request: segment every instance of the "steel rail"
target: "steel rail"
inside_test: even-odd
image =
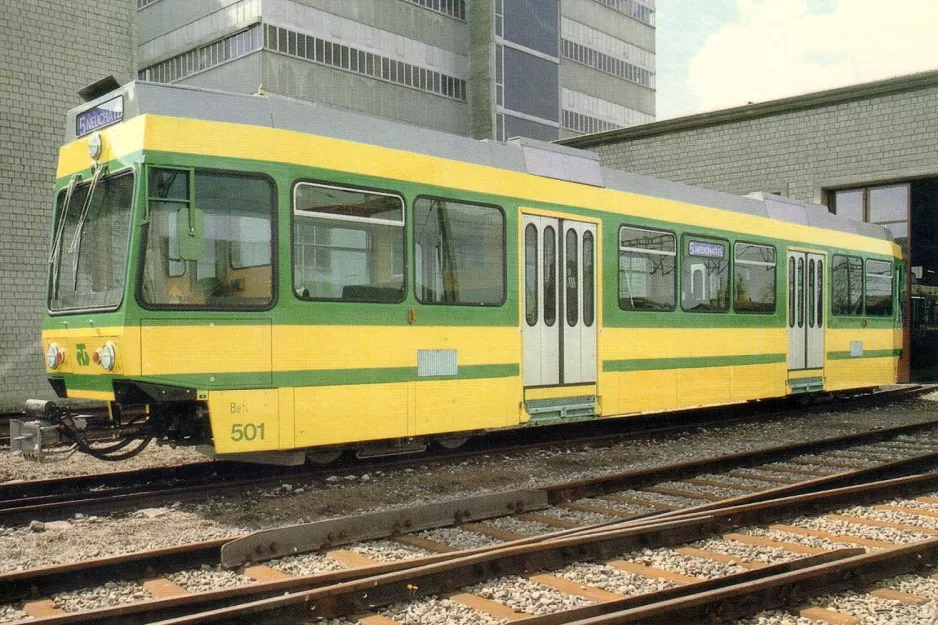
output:
[[[575,561],[602,560],[636,549],[678,545],[726,532],[741,526],[763,524],[783,517],[938,488],[938,472],[771,500],[704,512],[689,512],[685,517],[662,520],[642,519],[613,526],[593,527],[588,531],[567,530],[477,549],[370,567],[190,595],[47,619],[42,623],[142,623],[168,619],[180,623],[236,622],[245,615],[265,614],[274,620],[312,613],[319,616],[340,616],[429,594],[444,593],[494,577],[540,570],[554,570]]]
[[[0,574],[0,601],[9,602],[39,593],[46,595],[119,579],[130,579],[159,571],[163,573],[204,564],[222,564],[228,568],[294,554],[455,524],[544,509],[563,500],[561,494],[571,492],[570,482],[541,487],[435,503],[415,507],[327,520],[260,531],[241,537],[223,539],[60,565]],[[715,509],[808,492],[853,483],[859,480],[918,471],[927,466],[938,463],[938,453],[931,453],[782,486],[750,494],[669,512],[638,515],[629,520],[603,523],[551,533],[545,536],[557,537],[607,529],[612,526],[656,522],[673,517],[693,515]],[[623,476],[633,472],[606,477],[621,487]],[[672,467],[664,467],[658,481],[669,479]],[[601,493],[609,491],[591,479],[591,488]],[[537,542],[541,537],[532,537],[519,542]],[[647,477],[647,469],[638,473],[643,480]]]
[[[485,552],[457,556],[445,561],[328,586],[175,617],[166,613],[155,615],[163,625],[192,625],[210,623],[285,623],[314,616],[336,618],[364,612],[383,606],[428,595],[450,593],[460,588],[493,578],[542,570],[555,570],[572,562],[608,559],[639,548],[666,547],[688,543],[746,525],[760,524],[809,510],[828,509],[878,498],[894,497],[897,493],[933,489],[938,485],[938,472],[914,477],[890,480],[705,513],[692,517],[629,527],[610,528],[590,534],[547,539],[522,545],[510,544]],[[930,552],[924,552],[923,559],[913,556],[911,560],[929,565],[935,561]],[[120,617],[124,623],[140,622],[126,609]],[[101,625],[119,622],[104,619],[102,613],[95,613]],[[888,553],[912,553],[911,548],[905,547]],[[864,570],[876,570],[882,561]],[[835,570],[839,563],[828,565]],[[937,539],[932,545],[938,551]]]

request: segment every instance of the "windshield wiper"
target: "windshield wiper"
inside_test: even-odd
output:
[[[74,174],[70,179],[67,187],[61,214],[59,217],[59,222],[56,230],[49,262],[53,267],[52,282],[53,288],[57,288],[58,282],[58,258],[60,253],[71,200],[73,196],[75,188],[81,180],[81,174]]]
[[[77,285],[79,274],[78,269],[79,265],[81,241],[83,234],[84,223],[89,212],[95,190],[100,180],[106,169],[106,166],[101,166],[96,169],[92,179],[80,213],[73,239],[69,247],[68,252],[70,254],[74,253],[74,282],[73,289],[77,291]]]

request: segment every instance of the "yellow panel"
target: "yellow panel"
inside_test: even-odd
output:
[[[752,399],[776,397],[782,397],[788,393],[786,382],[787,367],[786,363],[771,364],[731,367],[731,401],[744,401]]]
[[[685,369],[678,371],[677,386],[677,396],[681,406],[686,407],[724,403],[730,402],[730,379],[732,367],[715,367],[711,368]]]
[[[742,356],[754,354],[787,354],[787,335],[784,329],[735,328],[717,329],[683,328],[604,328],[600,340],[601,361],[649,358],[695,358],[715,356]]]
[[[895,383],[897,373],[898,359],[894,357],[884,357],[880,358],[864,358],[833,360],[827,360],[825,390],[838,390],[863,387],[868,387]]]
[[[277,350],[277,370],[340,369],[363,369],[381,367],[416,367],[418,349],[454,349],[458,351],[458,364],[462,366],[488,364],[501,364],[518,363],[521,357],[521,338],[517,328],[466,327],[358,326],[274,326],[275,345],[308,346],[341,345],[341,349],[294,348]]]
[[[492,379],[424,381],[415,383],[416,397],[416,434],[420,435],[444,432],[513,426],[519,423],[519,405],[521,401],[521,379],[517,377]]]
[[[673,370],[656,371],[615,372],[603,374],[600,380],[600,386],[604,398],[602,407],[604,415],[612,415],[671,409],[677,405],[676,389],[677,385],[677,372]]]
[[[295,389],[295,446],[300,447],[345,443],[357,441],[404,437],[411,435],[408,426],[409,387],[413,382],[367,385],[308,387]]]
[[[282,449],[289,449],[295,446],[294,426],[295,426],[295,408],[294,388],[278,388],[279,410],[279,447]]]
[[[231,453],[276,450],[280,447],[279,434],[278,392],[275,388],[261,390],[219,391],[209,392],[208,403],[215,449],[220,454]]]
[[[207,325],[177,326],[157,325],[144,319],[141,323],[141,354],[143,375],[167,375],[172,374],[242,372],[270,372],[272,364],[271,357],[271,327],[269,323],[253,325]]]
[[[893,328],[879,329],[864,329],[829,329],[826,334],[826,352],[850,352],[851,342],[861,341],[865,351],[892,349],[901,349],[901,332],[896,332]]]

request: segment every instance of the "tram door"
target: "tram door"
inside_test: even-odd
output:
[[[525,387],[592,383],[596,381],[597,320],[596,315],[596,225],[587,223],[524,214],[522,238],[524,271],[522,297],[524,309],[523,334],[523,379]]]
[[[788,370],[821,369],[824,363],[824,325],[826,317],[826,309],[824,277],[824,255],[793,251],[788,251],[787,260],[787,276],[788,298],[787,318],[788,326]]]

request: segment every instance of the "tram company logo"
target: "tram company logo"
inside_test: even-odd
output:
[[[80,366],[88,366],[90,362],[90,358],[86,349],[85,344],[76,344],[76,360]]]

